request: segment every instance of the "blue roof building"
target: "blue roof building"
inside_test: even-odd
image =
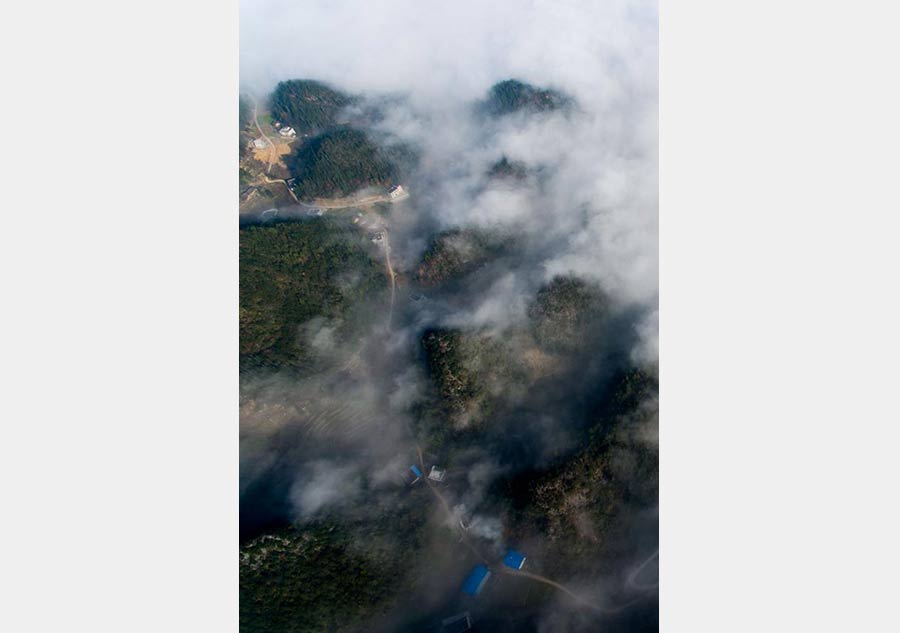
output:
[[[506,566],[518,570],[520,570],[523,566],[527,556],[515,550],[510,549],[504,557],[503,562]]]
[[[411,465],[410,470],[415,474],[417,478],[422,478],[423,474],[421,470],[416,465]]]
[[[466,579],[462,587],[462,592],[472,596],[478,595],[491,575],[490,571],[485,565],[479,564],[472,571]]]

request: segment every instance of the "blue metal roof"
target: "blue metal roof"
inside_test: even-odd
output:
[[[491,575],[490,571],[485,565],[479,564],[472,571],[466,579],[462,587],[462,591],[468,595],[475,596],[480,592]]]
[[[518,570],[522,568],[526,559],[525,555],[515,550],[509,550],[504,557],[503,562],[508,567]]]
[[[410,468],[412,471],[416,476],[421,478],[423,475],[421,471],[416,465],[412,465]]]

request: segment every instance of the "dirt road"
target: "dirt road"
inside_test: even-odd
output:
[[[286,180],[282,179],[269,179],[267,176],[263,175],[262,178],[265,183],[269,184],[280,183],[284,185],[289,193],[296,203],[302,206],[309,208],[314,208],[313,206],[305,204],[299,200],[295,194]]]
[[[383,240],[387,270],[390,278],[391,286],[390,304],[387,325],[388,331],[390,331],[395,300],[396,285],[395,274],[391,261],[391,252],[388,229],[384,228],[383,233]]]
[[[264,133],[257,119],[258,106],[256,98],[251,95],[251,99],[253,100],[253,120],[254,124],[263,139],[264,138],[267,142],[270,149],[266,172],[267,175],[271,169],[273,156],[276,154],[275,145],[271,139]]]
[[[500,568],[502,572],[510,575],[526,577],[553,587],[567,594],[577,602],[600,613],[607,613],[607,611],[575,593],[563,585],[553,580],[543,576],[529,572],[520,570],[516,570],[509,567],[504,566]]]
[[[643,570],[653,561],[658,559],[659,551],[657,550],[651,555],[639,566],[630,574],[626,582],[626,586],[637,591],[653,591],[658,589],[658,573],[656,583],[642,583],[638,582],[638,578]]]
[[[425,467],[423,455],[421,448],[417,445],[416,448],[419,460],[419,464],[424,476],[422,478],[431,492],[435,495],[442,505],[452,524],[455,526],[457,518],[455,514],[451,509],[449,504],[440,492],[425,474]],[[464,530],[460,529],[461,539],[474,555],[486,565],[489,564],[487,560],[468,539],[468,536]]]

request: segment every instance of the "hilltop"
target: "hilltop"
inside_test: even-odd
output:
[[[388,284],[381,262],[373,260],[365,247],[365,236],[325,217],[308,222],[287,222],[242,228],[240,232],[240,348],[242,368],[258,366],[278,367],[302,365],[312,361],[311,351],[298,334],[299,326],[315,317],[338,320],[342,325],[335,334],[341,338],[350,337],[355,323],[351,316],[356,305],[383,300]],[[352,276],[354,284],[346,283],[347,276]]]
[[[364,131],[348,128],[340,128],[325,132],[304,144],[289,160],[288,168],[296,181],[296,192],[299,197],[309,199],[320,197],[342,197],[368,187],[386,187],[399,181],[402,174],[403,150],[391,150],[382,148],[375,144]]]
[[[571,98],[555,90],[538,88],[526,83],[513,79],[509,79],[495,84],[490,88],[487,98],[481,105],[482,109],[491,116],[498,117],[521,111],[530,112],[547,112],[561,109],[571,104]]]
[[[300,134],[308,134],[327,129],[337,124],[337,117],[341,110],[355,102],[354,98],[339,91],[321,82],[313,80],[292,80],[280,82],[270,98],[270,108],[273,118],[292,127]]]

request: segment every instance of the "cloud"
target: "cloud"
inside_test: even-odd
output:
[[[402,94],[380,125],[382,131],[417,146],[423,158],[414,211],[428,218],[409,224],[394,245],[399,259],[413,262],[425,244],[424,226],[510,228],[529,236],[530,263],[517,271],[519,288],[566,273],[598,280],[622,305],[636,303],[654,312],[658,303],[657,70],[656,3],[641,0],[587,1],[535,1],[513,5],[467,0],[450,3],[425,3],[414,0],[388,0],[384,2],[248,0],[241,3],[241,82],[243,87],[266,95],[279,80],[301,77],[320,78],[342,89],[370,96]],[[512,116],[485,123],[473,115],[473,103],[483,98],[491,84],[511,76],[564,91],[577,101],[575,112],[528,117]],[[490,165],[504,155],[542,172],[541,183],[518,187],[484,186],[484,175]],[[456,316],[455,321],[471,317],[475,323],[499,320],[498,312],[485,304],[485,311]],[[651,342],[640,352],[646,357],[655,348]],[[521,301],[512,301],[508,310],[521,310]],[[644,327],[645,339],[654,335]]]
[[[426,327],[445,326],[500,336],[522,323],[539,287],[557,275],[575,274],[601,284],[629,333],[623,356],[640,365],[653,365],[658,358],[657,7],[646,0],[535,0],[522,3],[334,0],[241,0],[241,88],[265,97],[281,79],[312,78],[389,105],[376,132],[414,146],[421,160],[409,183],[411,198],[390,212],[392,260],[407,285],[434,232],[462,226],[514,238],[515,254],[505,254],[470,275],[460,291],[425,289],[426,298],[407,308],[401,287],[390,334],[380,324],[352,346],[338,342],[339,323],[318,319],[306,324],[299,333],[327,365],[318,376],[242,380],[242,482],[281,470],[296,517],[305,520],[326,512],[366,512],[410,494],[397,479],[414,457],[417,409],[429,395],[429,383],[420,358],[419,336]],[[491,412],[490,435],[478,448],[458,449],[453,456],[453,471],[441,488],[458,518],[465,517],[471,534],[501,547],[504,511],[489,494],[498,478],[517,470],[544,468],[573,450],[587,406],[608,370],[605,350],[575,372],[557,358],[558,373],[547,372],[538,388],[511,399],[519,409]],[[577,105],[572,111],[483,119],[473,107],[496,81],[513,78],[568,93]],[[592,630],[597,621],[562,602],[543,616],[540,630]],[[502,156],[525,165],[529,176],[514,184],[489,180],[485,174]],[[634,430],[635,440],[653,447],[658,443],[655,419]],[[500,393],[519,393],[499,375],[489,385]],[[529,555],[539,562],[540,545],[532,544]],[[507,345],[534,347],[508,336]],[[438,503],[439,524],[449,522]]]
[[[350,464],[339,464],[319,459],[309,464],[304,474],[295,481],[290,493],[290,498],[294,503],[300,516],[306,518],[312,516],[325,506],[337,504],[351,504],[357,501],[357,496],[361,491],[361,481],[357,466]]]

